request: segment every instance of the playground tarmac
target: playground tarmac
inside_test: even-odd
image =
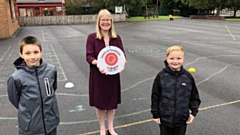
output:
[[[236,115],[240,113],[240,53],[240,22],[209,20],[197,20],[185,18],[168,21],[151,21],[131,23],[125,22],[115,23],[116,32],[121,36],[127,57],[127,63],[124,71],[121,75],[122,85],[122,102],[116,111],[115,124],[116,132],[120,135],[159,135],[159,127],[152,121],[152,117],[150,111],[151,89],[154,77],[164,67],[165,51],[169,46],[176,45],[180,45],[184,47],[185,53],[185,58],[184,67],[187,69],[191,67],[195,68],[196,72],[191,74],[194,76],[201,98],[202,102],[199,113],[192,124],[188,126],[187,135],[236,135],[240,133],[240,118]],[[95,109],[88,104],[88,84],[89,68],[86,61],[85,52],[87,35],[95,31],[95,24],[82,24],[80,25],[65,25],[39,26],[21,27],[12,38],[0,40],[0,133],[3,135],[14,135],[18,134],[17,111],[8,101],[6,83],[8,76],[15,70],[12,63],[18,56],[18,41],[24,37],[30,35],[35,36],[41,40],[43,47],[43,59],[55,65],[58,70],[58,88],[56,92],[60,111],[61,122],[58,128],[58,135],[99,135],[99,126],[95,114]],[[74,88],[65,88],[66,82],[73,82]]]

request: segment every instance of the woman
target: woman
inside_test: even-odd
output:
[[[112,135],[117,135],[113,127],[113,122],[116,108],[121,102],[121,92],[120,77],[119,73],[114,75],[106,75],[106,71],[98,69],[98,64],[97,57],[100,51],[107,46],[115,46],[119,48],[124,52],[122,42],[120,36],[115,33],[113,21],[111,14],[108,10],[104,9],[99,12],[97,19],[96,28],[96,32],[88,35],[86,46],[86,59],[90,66],[89,90],[89,98],[90,106],[94,106],[96,109],[96,114],[99,122],[100,128],[100,135],[106,135],[105,121],[104,120],[106,115],[108,123],[108,129],[107,134]],[[123,68],[120,72],[124,70]]]

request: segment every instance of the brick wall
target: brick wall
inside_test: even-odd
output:
[[[9,0],[0,0],[0,39],[3,38],[8,38],[12,36],[17,30],[19,27],[18,19],[16,15],[16,18],[12,18],[11,16],[10,5],[8,1]],[[14,5],[14,1],[16,0],[12,0],[12,5]]]
[[[0,38],[6,37],[7,33],[6,35],[6,31],[8,31],[8,28],[6,27],[7,21],[5,18],[6,18],[6,4],[5,0],[0,0]]]

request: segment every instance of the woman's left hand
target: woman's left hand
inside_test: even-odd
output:
[[[119,73],[120,73],[126,68],[124,66],[120,69]]]
[[[120,73],[125,69],[125,66],[123,66],[121,70],[120,68],[119,74]],[[127,63],[126,59],[125,61],[125,65]]]
[[[191,124],[193,121],[195,117],[191,114],[190,114],[189,118],[186,122],[186,124]]]

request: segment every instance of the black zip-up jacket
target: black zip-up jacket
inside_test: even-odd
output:
[[[166,60],[164,62],[166,67],[161,71],[158,73],[154,81],[152,89],[151,102],[151,112],[153,116],[153,118],[160,118],[161,122],[161,124],[163,124],[170,127],[175,127],[180,126],[184,124],[186,124],[187,119],[188,121],[190,111],[193,116],[194,116],[198,113],[198,109],[201,102],[199,95],[199,93],[195,83],[194,79],[191,74],[182,67],[181,67],[180,71],[174,71],[170,69]]]

